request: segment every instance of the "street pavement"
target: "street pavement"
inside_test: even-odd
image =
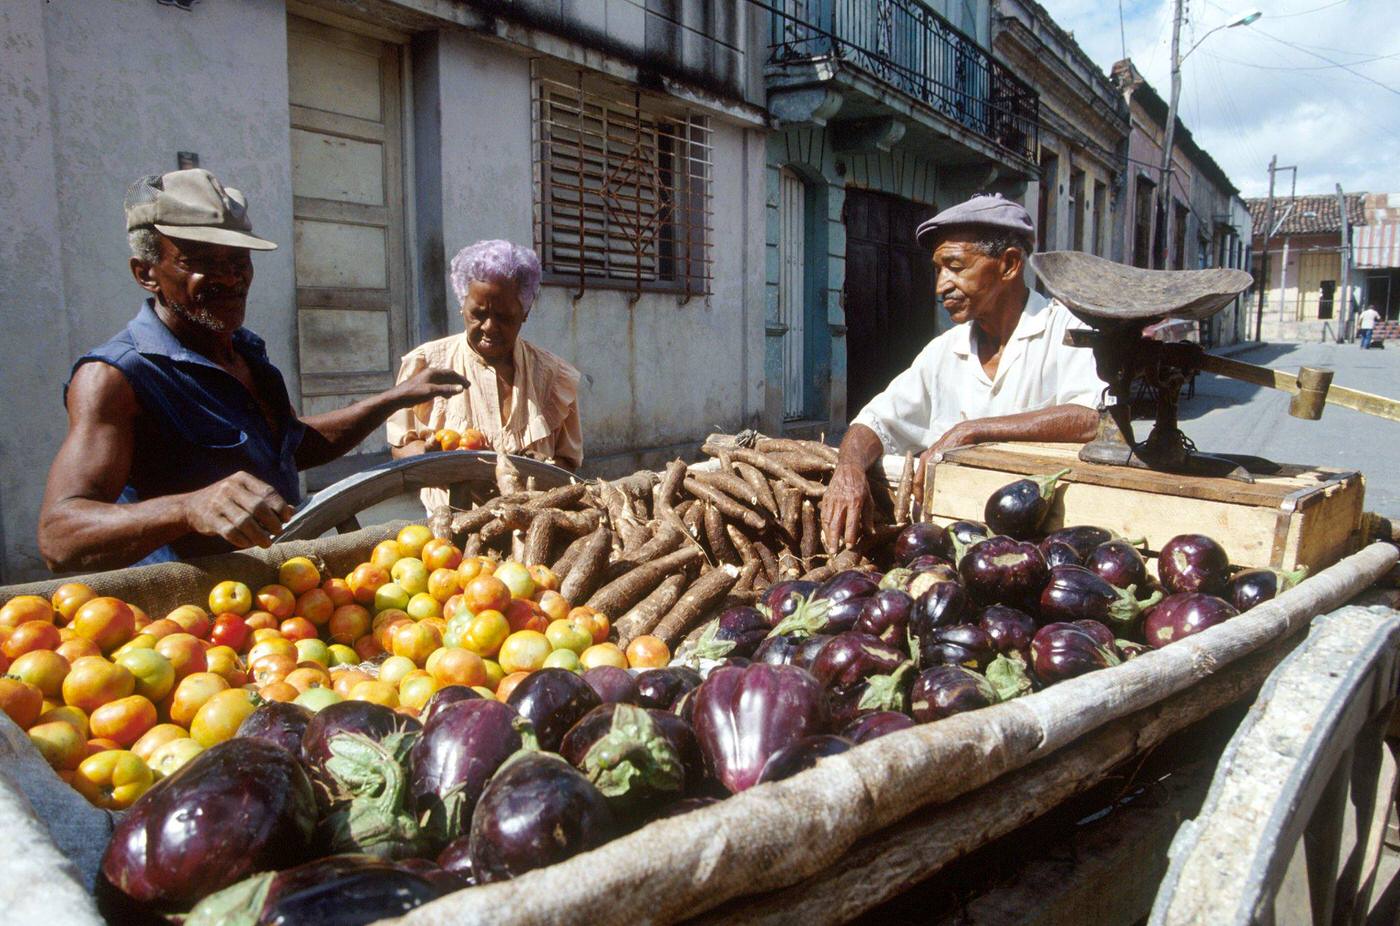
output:
[[[1278,462],[1362,471],[1366,479],[1365,509],[1391,517],[1400,517],[1400,424],[1331,405],[1316,422],[1288,416],[1289,395],[1281,392],[1202,372],[1197,378],[1194,398],[1181,401],[1181,428],[1202,451],[1256,455]],[[1295,372],[1301,365],[1334,369],[1334,384],[1400,399],[1400,341],[1386,348],[1362,351],[1354,344],[1311,343],[1301,344],[1267,344],[1232,355],[1234,359]],[[1147,421],[1135,425],[1145,437]]]

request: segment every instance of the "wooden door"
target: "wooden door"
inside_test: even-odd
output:
[[[791,170],[784,168],[780,172],[780,261],[779,306],[780,322],[788,328],[783,337],[783,376],[784,416],[786,420],[800,419],[806,415],[806,373],[804,349],[806,304],[805,267],[805,222],[806,188],[802,180]]]
[[[894,377],[909,366],[920,351],[939,332],[929,252],[914,242],[916,225],[936,211],[934,207],[911,202],[889,195],[859,190],[847,190],[844,213],[847,241],[845,308],[847,327],[847,416],[854,417],[868,401],[884,389]]]
[[[400,358],[409,345],[404,241],[399,45],[290,15],[288,27],[295,277],[297,296],[299,358],[304,412],[313,414],[337,408],[392,385]],[[385,449],[382,428],[360,448],[367,451]]]
[[[1297,293],[1297,320],[1317,319],[1323,316],[1319,313],[1321,295],[1324,282],[1330,282],[1334,290],[1339,277],[1340,259],[1336,253],[1304,253],[1299,256],[1299,263]]]

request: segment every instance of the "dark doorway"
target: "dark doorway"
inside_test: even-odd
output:
[[[847,418],[853,417],[899,373],[910,365],[919,352],[938,332],[929,253],[914,242],[916,225],[937,210],[931,206],[918,204],[889,195],[859,190],[847,190],[843,215],[847,237],[844,301],[847,326]]]

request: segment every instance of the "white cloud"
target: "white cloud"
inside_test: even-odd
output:
[[[1188,21],[1182,32],[1182,52],[1204,39],[1184,62],[1179,115],[1202,147],[1218,162],[1246,197],[1267,193],[1269,157],[1277,153],[1280,165],[1297,164],[1299,192],[1330,193],[1338,181],[1349,191],[1400,191],[1400,21],[1394,0],[1245,0],[1192,0],[1187,6]],[[1170,94],[1170,0],[1124,0],[1122,30],[1128,54],[1164,99]],[[1101,0],[1041,0],[1060,26],[1073,32],[1086,53],[1106,71],[1123,53],[1118,6]],[[1265,15],[1253,25],[1205,33],[1254,5]],[[1391,90],[1332,66],[1318,55],[1347,65]],[[1286,173],[1279,179],[1286,189],[1290,179]]]

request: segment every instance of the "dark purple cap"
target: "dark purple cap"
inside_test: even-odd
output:
[[[948,208],[920,224],[916,231],[916,239],[921,245],[932,246],[931,238],[936,231],[955,226],[981,226],[1010,230],[1033,238],[1035,230],[1031,217],[1027,210],[1019,204],[1004,198],[998,193],[976,195],[966,201]]]

